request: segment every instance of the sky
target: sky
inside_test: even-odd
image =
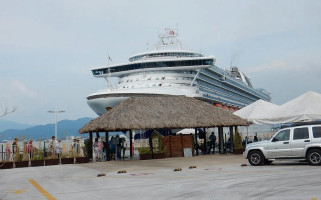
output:
[[[3,112],[5,108],[17,107],[15,112],[0,119],[35,125],[53,123],[56,117],[47,110],[63,110],[67,112],[58,114],[58,120],[67,119],[73,120],[83,117],[96,117],[95,113],[88,107],[86,99],[88,95],[106,87],[106,83],[103,79],[93,78],[90,68],[107,64],[108,56],[116,63],[127,62],[130,56],[153,48],[158,39],[156,35],[167,27],[178,28],[179,36],[184,49],[197,51],[205,55],[215,55],[217,67],[229,69],[231,62],[251,78],[254,87],[267,89],[272,95],[272,102],[280,105],[310,90],[321,93],[321,0],[280,0],[276,1],[266,0],[204,0],[200,1],[184,0],[172,0],[152,1],[148,0],[122,1],[95,0],[91,1],[79,0],[32,0],[28,1],[12,0],[0,0],[0,111]]]

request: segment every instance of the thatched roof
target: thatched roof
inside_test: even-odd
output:
[[[218,127],[239,126],[245,126],[249,125],[248,121],[237,116],[228,111],[217,108],[210,104],[193,98],[182,96],[156,96],[150,97],[132,97],[123,101],[117,106],[111,110],[97,118],[93,119],[79,130],[80,133],[116,131],[135,129],[145,129],[166,128],[170,129],[179,128]]]

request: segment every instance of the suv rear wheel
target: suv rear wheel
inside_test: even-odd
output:
[[[321,163],[321,150],[317,149],[313,149],[309,151],[308,154],[307,158],[308,162],[312,165],[320,165]]]
[[[263,165],[265,160],[264,156],[261,151],[257,150],[253,150],[255,151],[251,151],[248,156],[248,160],[249,162],[252,166],[256,166]]]

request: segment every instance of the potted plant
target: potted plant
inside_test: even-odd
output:
[[[244,149],[242,145],[242,139],[240,134],[237,129],[236,132],[234,135],[233,141],[234,145],[234,148],[233,153],[236,154],[242,154],[244,151]]]
[[[58,156],[53,155],[49,157],[46,157],[45,160],[45,165],[58,165],[60,161],[57,157]]]
[[[8,169],[13,168],[13,162],[9,161],[11,162],[7,161],[3,161],[1,162],[0,163],[0,169]]]
[[[25,167],[29,167],[29,160],[27,151],[25,147],[26,147],[26,142],[24,142],[23,154],[20,154],[19,147],[18,145],[17,148],[17,152],[15,153],[14,162],[14,166],[17,168]]]
[[[76,158],[75,162],[78,163],[88,163],[89,161],[89,157],[76,157]]]
[[[31,166],[33,167],[40,166],[44,166],[44,158],[42,149],[34,149],[33,154],[31,158]]]
[[[140,147],[139,149],[138,147],[139,157],[140,155],[140,160],[145,160],[152,159],[153,157],[153,155],[150,148],[148,147]]]
[[[155,130],[154,129],[152,134],[151,134],[153,150],[152,154],[153,159],[160,159],[165,158],[165,149],[163,143],[163,137],[160,133]]]
[[[70,153],[61,153],[61,164],[74,164],[75,158],[74,159],[74,155],[71,151]]]

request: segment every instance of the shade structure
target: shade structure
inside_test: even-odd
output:
[[[153,129],[164,128],[168,129],[181,128],[213,127],[244,126],[250,125],[248,121],[237,116],[225,110],[219,109],[210,104],[190,97],[180,96],[149,96],[147,97],[132,97],[123,101],[113,109],[102,115],[92,120],[80,129],[78,133],[99,132],[116,131],[136,129]]]
[[[304,94],[299,96],[288,102],[280,106],[281,107],[274,112],[270,113],[269,117],[271,121],[271,123],[284,123],[305,122],[309,122],[319,120],[321,120],[321,94],[311,91],[309,91]]]
[[[234,114],[246,119],[252,123],[259,124],[274,124],[287,123],[306,122],[310,122],[314,121],[321,120],[321,94],[311,91],[297,97],[285,103],[280,106],[259,100],[249,105],[234,113]]]
[[[250,123],[257,124],[262,124],[269,123],[269,117],[270,113],[275,112],[279,109],[279,106],[275,104],[265,101],[260,99],[249,105],[233,113],[236,115],[243,118],[248,120]]]

